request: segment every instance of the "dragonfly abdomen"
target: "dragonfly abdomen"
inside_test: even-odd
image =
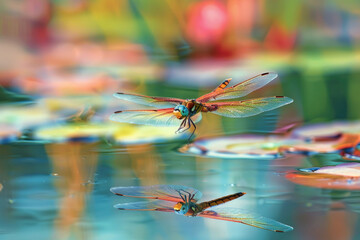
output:
[[[223,89],[228,85],[231,80],[231,78],[224,80],[215,90],[215,91],[219,91]]]
[[[225,196],[220,198],[205,202],[203,202],[199,204],[202,210],[215,206],[225,203],[229,201],[231,201],[242,196],[247,193],[242,192],[238,192],[240,193],[237,193]]]

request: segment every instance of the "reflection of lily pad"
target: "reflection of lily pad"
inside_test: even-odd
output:
[[[337,153],[346,148],[354,147],[360,139],[355,135],[342,135],[340,138],[317,142],[313,141],[307,141],[303,139],[294,138],[276,135],[257,135],[246,134],[242,135],[234,136],[197,140],[192,144],[179,150],[185,152],[213,157],[234,158],[242,158],[273,159],[281,157],[284,154],[307,154],[305,155],[321,153]]]
[[[37,129],[34,133],[34,138],[41,140],[45,140],[57,142],[72,141],[76,140],[79,141],[96,141],[102,138],[114,139],[116,142],[126,144],[149,143],[177,138],[183,138],[187,136],[182,134],[175,135],[176,128],[157,127],[128,124],[122,124],[107,122],[105,123],[71,123],[47,126]]]
[[[305,154],[330,153],[339,153],[343,150],[355,147],[360,141],[360,136],[354,135],[349,135],[345,134],[340,136],[337,138],[330,138],[326,140],[318,141],[298,141],[295,145],[290,145],[282,146],[281,149],[282,152],[291,153]]]
[[[281,150],[288,153],[310,154],[325,153],[336,153],[351,152],[359,144],[360,140],[360,135],[356,134],[342,134],[335,137],[316,138],[310,141],[305,139],[302,143],[300,142],[295,145],[291,146],[283,146]]]
[[[148,143],[157,142],[163,142],[175,139],[185,139],[189,137],[188,133],[175,134],[177,127],[158,127],[145,125],[141,125],[125,124],[127,125],[120,124],[127,127],[119,128],[114,134],[114,138],[116,142],[126,144]]]
[[[0,124],[6,124],[21,130],[25,128],[36,126],[56,120],[57,118],[56,116],[51,114],[39,105],[30,105],[28,106],[5,106],[0,108]]]
[[[206,139],[197,140],[186,149],[182,149],[183,152],[186,152],[213,157],[232,158],[242,158],[273,159],[278,158],[282,156],[279,152],[279,147],[285,145],[293,144],[299,140],[288,139],[284,137],[272,135],[255,135],[247,134],[245,135],[241,135],[235,136]]]
[[[105,137],[112,136],[112,133],[116,131],[120,127],[114,124],[86,123],[71,123],[67,124],[54,125],[38,128],[34,133],[34,137],[35,139],[52,141],[57,142],[62,142],[72,140],[77,140],[75,139],[86,141],[91,141],[96,140],[101,137]]]
[[[301,127],[298,128],[293,131],[293,135],[297,137],[308,138],[306,139],[318,138],[331,137],[335,137],[340,134],[344,133],[348,133],[359,134],[360,132],[360,123],[359,121],[355,122],[347,122],[343,121],[345,122],[339,122],[325,123],[308,125]]]
[[[322,167],[314,171],[314,173],[319,173],[336,175],[352,177],[360,177],[360,164],[358,163],[343,163],[345,164],[341,164],[334,166],[330,166]]]
[[[302,185],[320,188],[339,189],[347,189],[360,190],[360,163],[347,163],[334,166],[328,166],[319,168],[315,168],[303,169],[297,172],[290,172],[285,175],[286,178],[292,182]]]

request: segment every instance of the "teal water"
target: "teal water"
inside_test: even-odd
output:
[[[302,156],[293,156],[276,160],[236,159],[222,159],[190,156],[179,153],[174,149],[183,144],[178,142],[154,145],[143,145],[127,147],[96,143],[32,144],[24,142],[1,146],[0,181],[3,187],[0,193],[1,212],[0,219],[0,239],[154,239],[356,239],[360,234],[358,217],[360,202],[360,192],[323,190],[297,185],[284,179],[284,172],[306,164],[310,158]],[[176,184],[194,187],[203,192],[203,200],[209,200],[240,191],[247,192],[244,196],[225,205],[242,208],[276,220],[294,227],[294,231],[286,233],[276,233],[236,223],[210,219],[184,217],[172,213],[152,212],[120,211],[112,207],[117,203],[135,201],[134,199],[116,196],[109,191],[110,187],[148,185],[153,184]]]
[[[335,165],[343,162],[339,155],[317,155],[313,156],[291,155],[276,160],[211,158],[180,153],[176,150],[185,144],[184,140],[164,142],[155,144],[129,145],[121,145],[108,141],[91,142],[78,140],[78,141],[58,143],[26,140],[0,145],[0,239],[22,240],[27,239],[136,239],[259,239],[288,240],[313,239],[354,240],[359,239],[360,233],[359,213],[360,209],[360,191],[322,189],[303,186],[288,181],[285,177],[285,173],[296,169],[317,166]],[[322,78],[315,81],[311,78],[291,74],[283,77],[282,91],[272,86],[254,94],[250,97],[267,96],[283,94],[294,99],[294,103],[279,109],[246,119],[233,119],[211,115],[204,116],[197,130],[198,137],[219,136],[241,133],[268,132],[291,123],[297,124],[323,122],[339,119],[356,120],[358,115],[358,99],[349,93],[357,83],[354,77],[340,79],[343,84],[335,84]],[[113,195],[108,189],[115,186],[137,186],[155,184],[172,184],[188,186],[200,190],[203,194],[203,200],[209,200],[240,191],[248,194],[223,206],[242,208],[294,227],[293,231],[286,233],[276,233],[236,223],[198,217],[192,218],[177,215],[173,213],[124,211],[116,210],[113,205],[137,200]],[[158,83],[149,83],[141,94],[189,98],[206,93],[207,91],[190,88],[178,88],[164,84],[163,88],[157,88]],[[321,90],[313,87],[321,82]],[[98,111],[98,116],[103,115],[105,111]]]

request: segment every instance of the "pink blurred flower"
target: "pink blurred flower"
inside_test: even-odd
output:
[[[189,9],[189,15],[187,24],[186,29],[187,36],[189,40],[195,44],[200,45],[211,45],[221,40],[225,33],[227,28],[228,18],[226,8],[222,2],[216,1],[205,1],[193,4]]]

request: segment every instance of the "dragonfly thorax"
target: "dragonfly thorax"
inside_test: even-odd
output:
[[[199,112],[203,111],[205,112],[208,110],[200,103],[196,102],[196,100],[192,99],[191,100],[187,100],[182,103],[182,104],[175,107],[173,111],[173,113],[178,119],[182,119],[187,117],[191,117]]]

